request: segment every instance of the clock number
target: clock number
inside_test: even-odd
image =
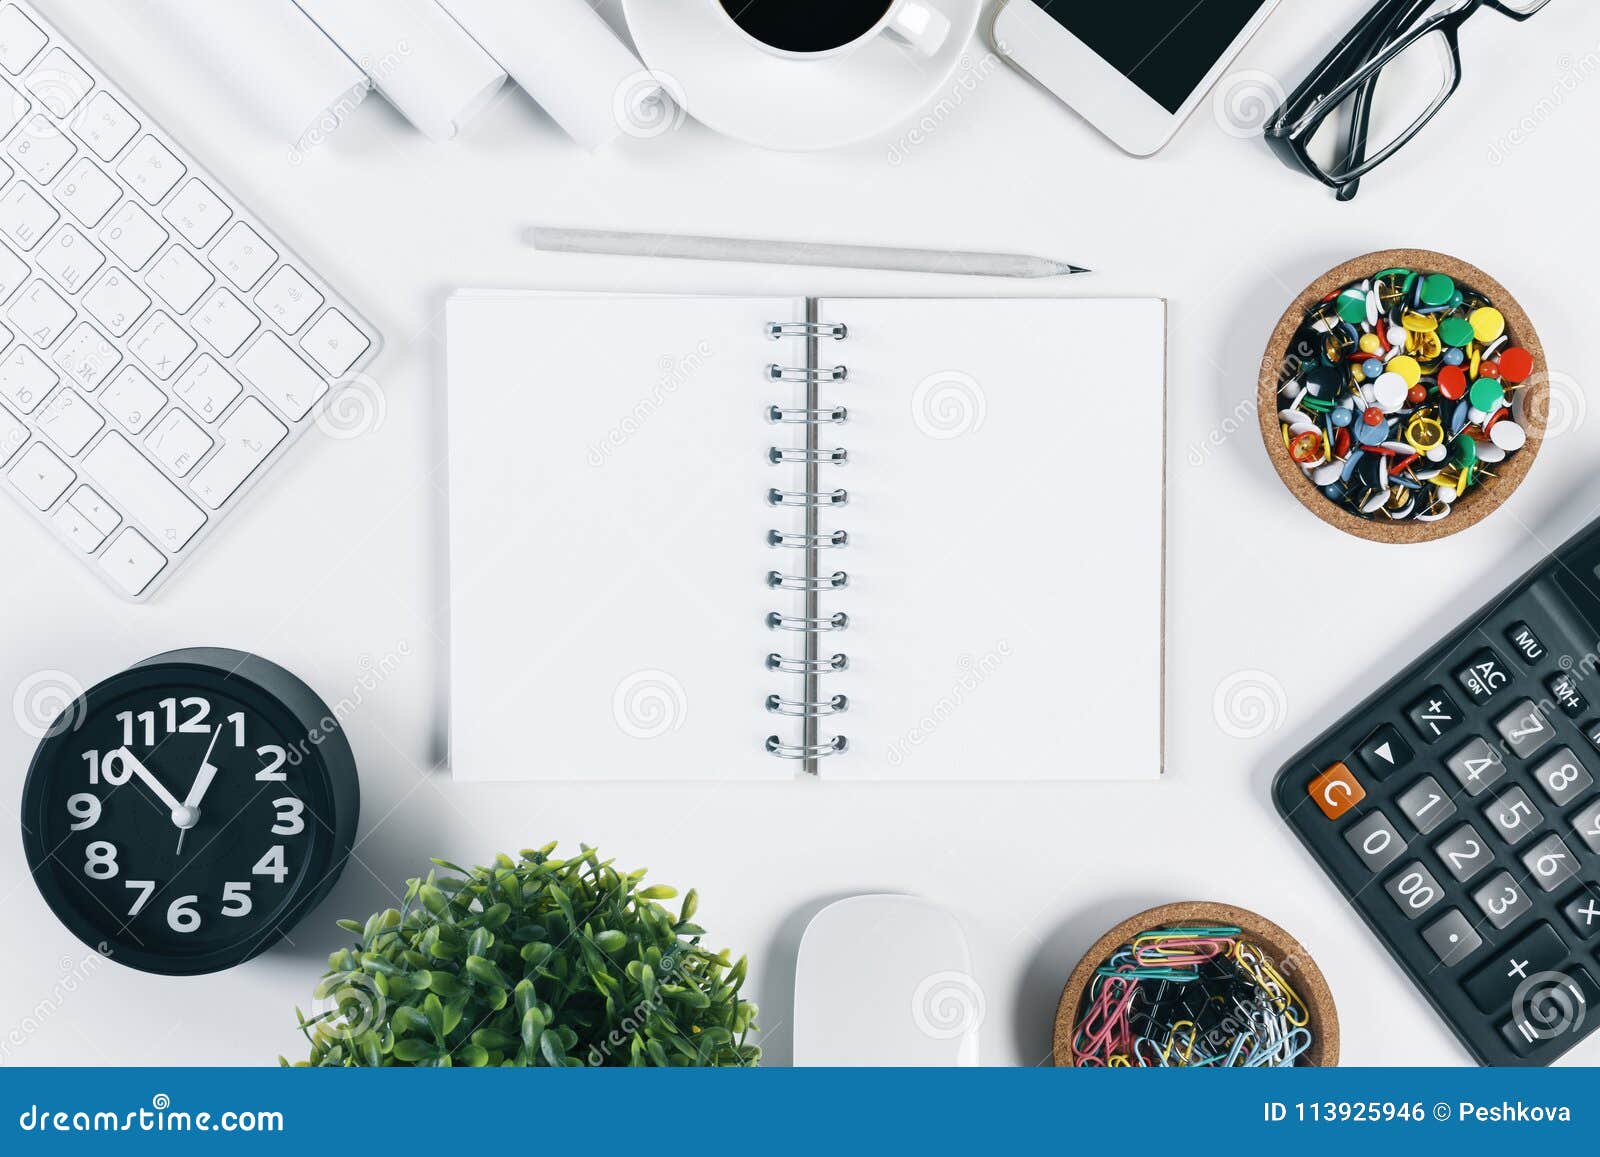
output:
[[[278,770],[288,759],[283,747],[276,745],[267,745],[257,748],[257,755],[266,759],[266,764],[255,776],[255,780],[266,782],[286,780],[286,774]]]
[[[210,703],[202,697],[188,697],[181,701],[181,708],[194,712],[186,719],[179,722],[177,715],[180,704],[177,699],[169,697],[158,701],[158,707],[165,713],[165,730],[168,734],[177,733],[192,733],[209,734],[210,730],[203,721],[209,716]]]
[[[245,744],[245,716],[243,712],[234,712],[227,716],[226,722],[232,725],[234,729],[234,745],[242,748]]]
[[[114,878],[118,873],[117,848],[110,841],[95,841],[87,845],[84,872],[89,878],[104,880]]]
[[[271,847],[257,862],[252,869],[252,874],[270,876],[275,884],[282,884],[288,873],[283,845],[279,844]]]
[[[181,933],[192,933],[200,927],[201,921],[200,913],[192,906],[198,901],[198,896],[192,894],[178,897],[172,902],[167,911],[167,924],[174,931]]]
[[[152,895],[155,889],[155,880],[128,880],[124,882],[126,888],[137,889],[139,894],[128,911],[128,916],[132,917],[138,915]]]
[[[294,797],[282,797],[272,801],[273,806],[278,810],[276,821],[271,829],[272,834],[285,835],[295,835],[303,831],[305,826],[302,817],[304,806],[303,801]]]
[[[91,750],[83,753],[82,757],[89,767],[88,780],[91,785],[103,781],[113,786],[122,786],[132,778],[133,768],[123,757],[120,752],[112,752],[102,757],[100,752]]]
[[[221,909],[221,915],[231,917],[241,917],[250,913],[252,904],[249,894],[251,886],[250,882],[226,882],[223,888],[222,897],[224,905]],[[228,905],[238,905],[233,908]]]
[[[100,800],[92,793],[73,793],[67,800],[66,807],[70,816],[79,821],[70,825],[70,830],[76,831],[91,827],[98,822],[101,815],[102,807]]]
[[[142,724],[144,732],[143,746],[150,747],[155,744],[155,713],[151,711],[140,712],[136,717],[132,711],[123,711],[116,715],[116,720],[122,724],[123,732],[122,746],[127,747],[135,744],[135,723]]]

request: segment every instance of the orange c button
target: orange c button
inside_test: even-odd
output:
[[[1342,762],[1337,762],[1309,782],[1308,793],[1323,813],[1330,819],[1337,819],[1365,798],[1366,792],[1349,768]]]

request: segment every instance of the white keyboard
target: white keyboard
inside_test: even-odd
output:
[[[34,9],[26,3],[0,3],[0,483],[114,589],[134,601],[148,598],[316,418],[319,408],[375,355],[381,341],[375,330]]]

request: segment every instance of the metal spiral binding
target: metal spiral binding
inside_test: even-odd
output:
[[[797,636],[803,645],[799,655],[768,654],[767,669],[799,678],[798,696],[769,695],[764,706],[771,715],[800,720],[801,742],[788,744],[774,734],[766,742],[766,750],[776,757],[800,762],[808,773],[817,773],[819,760],[847,750],[846,736],[822,737],[819,720],[844,713],[850,704],[845,694],[825,695],[820,686],[823,677],[848,670],[849,658],[843,651],[824,655],[820,639],[847,630],[851,621],[846,613],[825,611],[821,605],[823,595],[848,588],[849,576],[844,569],[823,573],[821,552],[848,547],[850,538],[845,530],[825,530],[820,524],[820,511],[846,506],[849,496],[845,489],[824,490],[820,476],[824,467],[845,465],[850,458],[845,447],[825,448],[819,442],[820,427],[847,425],[850,415],[845,407],[827,405],[819,396],[822,384],[847,382],[849,373],[845,365],[821,366],[817,353],[821,340],[846,341],[849,329],[843,324],[820,322],[814,301],[810,301],[805,322],[768,323],[765,330],[769,339],[802,338],[806,344],[805,366],[767,365],[765,375],[768,382],[804,385],[804,405],[767,407],[766,417],[773,425],[800,427],[804,435],[799,445],[770,447],[768,458],[773,465],[799,465],[805,470],[803,490],[769,489],[766,499],[771,507],[803,511],[803,528],[770,530],[767,539],[770,548],[800,551],[798,566],[768,571],[768,589],[798,592],[804,597],[801,614],[768,613],[766,621],[769,630]]]

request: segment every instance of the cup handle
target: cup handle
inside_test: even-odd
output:
[[[949,18],[925,0],[906,0],[898,6],[885,30],[892,38],[906,45],[919,55],[929,58],[937,53],[951,33],[952,26]]]

